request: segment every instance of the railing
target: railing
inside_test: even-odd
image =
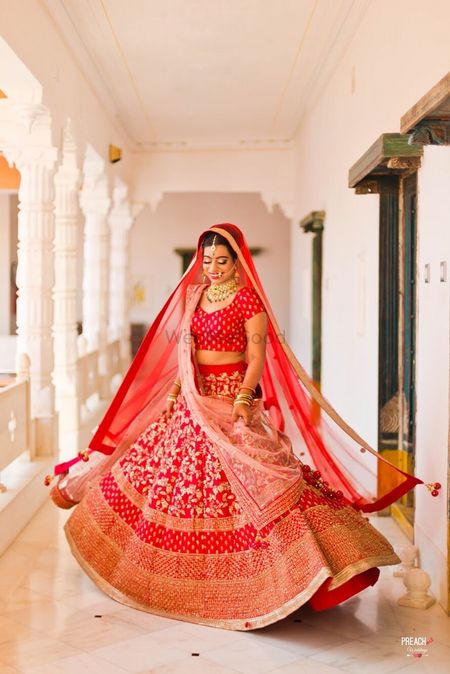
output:
[[[58,405],[59,427],[59,449],[65,454],[71,456],[87,446],[111,399],[123,378],[123,364],[121,360],[121,344],[119,338],[108,343],[104,355],[104,369],[99,366],[100,356],[98,351],[87,352],[85,339],[81,334],[78,339],[78,357],[76,362],[75,379],[73,389],[67,388]],[[32,461],[35,457],[34,438],[34,425],[30,415],[30,406],[29,401],[30,391],[29,370],[30,364],[28,356],[22,354],[18,360],[18,374],[0,375],[0,473],[23,453],[29,450],[29,457]],[[15,372],[9,357],[9,365],[4,372]],[[0,492],[6,490],[0,479]]]
[[[18,359],[18,369],[16,377],[9,380],[5,380],[0,388],[0,472],[6,468],[27,450],[30,459],[34,459],[34,446],[32,428],[32,421],[30,415],[30,384],[29,380],[30,358],[25,354],[21,354]],[[7,487],[0,480],[0,492],[6,491]]]
[[[113,375],[120,373],[120,340],[118,339],[109,343],[107,347],[107,352],[108,366],[109,372]]]
[[[17,335],[0,335],[0,373],[7,373],[11,374],[15,373],[16,369],[15,365],[16,363],[17,339]]]
[[[94,406],[98,402],[100,395],[99,358],[99,351],[86,352],[86,340],[81,334],[78,339],[77,381],[77,397],[80,408],[80,421],[89,413],[90,402]]]
[[[88,352],[86,348],[86,340],[82,334],[78,338],[78,358],[76,364],[76,390],[73,396],[65,396],[64,403],[60,405],[59,414],[59,440],[60,450],[65,454],[71,454],[87,447],[91,438],[123,376],[121,369],[120,346],[120,340],[115,340],[107,344],[104,359],[104,368],[100,367],[101,357],[98,350]]]

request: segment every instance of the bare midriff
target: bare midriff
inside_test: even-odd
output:
[[[196,351],[196,359],[199,364],[206,365],[220,365],[240,362],[245,360],[245,353],[237,352],[218,351],[210,350],[200,349]]]

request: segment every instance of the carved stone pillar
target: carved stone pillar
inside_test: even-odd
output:
[[[140,210],[139,207],[132,209],[128,200],[128,187],[121,181],[117,181],[113,193],[113,205],[109,217],[111,235],[110,266],[109,309],[109,334],[111,339],[120,339],[120,347],[121,371],[125,372],[128,367],[131,356],[130,352],[129,299],[129,232],[136,216]]]
[[[109,230],[107,219],[110,203],[106,176],[104,172],[104,162],[101,158],[92,148],[88,147],[83,167],[83,187],[81,193],[81,207],[85,217],[84,236],[83,300],[83,334],[87,342],[88,351],[99,349],[99,372],[101,380],[100,397],[105,398],[110,397],[108,377],[107,340],[108,318],[109,254]]]
[[[17,313],[18,354],[25,353],[30,357],[30,415],[35,419],[36,445],[36,454],[43,455],[55,453],[57,445],[57,422],[54,403],[54,389],[51,376],[53,368],[53,341],[52,337],[53,305],[52,290],[54,277],[53,262],[54,216],[53,212],[54,186],[53,180],[57,149],[51,145],[51,121],[49,113],[43,105],[21,105],[17,113],[25,132],[17,135],[16,144],[2,148],[9,162],[15,164],[21,175],[21,181],[19,191],[17,284],[18,288]]]
[[[55,176],[55,274],[54,297],[54,323],[53,327],[55,360],[53,378],[56,397],[56,408],[59,413],[59,447],[75,452],[78,448],[76,438],[80,423],[79,414],[79,405],[77,397],[77,329],[76,322],[77,300],[77,243],[79,172],[77,166],[76,147],[68,120],[64,131],[62,162]]]

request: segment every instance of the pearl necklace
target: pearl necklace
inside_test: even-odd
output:
[[[221,284],[216,284],[208,286],[205,294],[209,302],[217,302],[222,301],[226,299],[231,295],[236,292],[238,287],[238,283],[234,277],[228,281]]]

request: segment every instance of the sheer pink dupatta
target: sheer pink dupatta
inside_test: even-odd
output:
[[[299,497],[303,484],[301,465],[293,452],[290,439],[273,424],[261,401],[255,402],[251,408],[251,417],[247,426],[242,420],[232,423],[232,402],[225,399],[200,395],[195,383],[194,354],[192,350],[190,329],[191,319],[205,286],[197,284],[190,291],[182,326],[179,347],[180,374],[183,394],[191,413],[206,435],[214,444],[228,479],[239,501],[257,528],[261,528],[295,504]]]
[[[88,463],[79,465],[80,456],[56,467],[55,473],[65,476],[59,484],[60,493],[72,503],[80,500],[90,483],[109,468],[126,450],[144,428],[161,414],[166,394],[179,367],[184,397],[191,412],[206,434],[215,444],[228,478],[240,501],[259,528],[295,504],[303,486],[302,463],[320,471],[322,477],[354,507],[367,511],[380,510],[423,481],[401,470],[384,458],[350,427],[319,392],[283,338],[258,276],[242,232],[234,225],[226,223],[209,228],[225,237],[237,254],[241,282],[254,288],[263,302],[269,319],[266,362],[262,378],[263,402],[255,404],[250,425],[246,426],[241,422],[231,425],[231,405],[223,400],[201,396],[196,387],[190,331],[190,320],[201,294],[202,242],[206,232],[201,235],[193,261],[151,326],[116,395],[90,443]],[[313,412],[313,401],[320,406],[322,413],[319,418]]]

